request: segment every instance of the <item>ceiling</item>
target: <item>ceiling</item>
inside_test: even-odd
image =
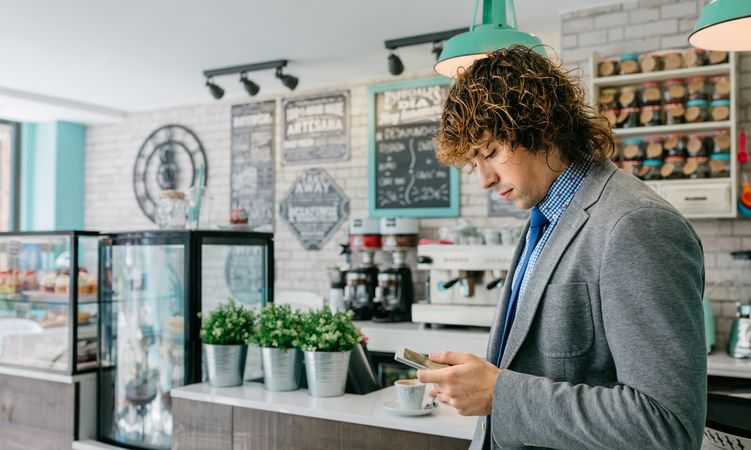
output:
[[[3,0],[0,16],[0,42],[4,43],[0,60],[0,118],[19,120],[74,120],[88,123],[118,120],[130,112],[210,100],[201,71],[208,69],[278,59],[290,59],[287,72],[300,77],[298,91],[336,85],[349,81],[388,75],[383,40],[468,26],[473,4],[472,0],[384,0],[369,2],[358,0],[244,0],[133,0],[122,2],[95,0]],[[516,2],[519,28],[539,35],[544,42],[558,48],[561,11],[600,5],[604,0],[530,0]],[[430,70],[434,61],[428,44],[399,50],[406,72]],[[269,71],[253,73],[250,77],[261,86],[261,94],[289,93]],[[226,98],[245,95],[235,76],[228,75],[214,80],[226,89]]]

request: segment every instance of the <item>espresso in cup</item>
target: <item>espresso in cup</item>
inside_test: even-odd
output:
[[[423,399],[426,385],[421,383],[416,379],[407,379],[405,380],[399,380],[395,382],[395,387],[399,408],[407,410],[417,410],[422,409],[423,403]]]

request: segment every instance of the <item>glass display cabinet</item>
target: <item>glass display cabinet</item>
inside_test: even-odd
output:
[[[129,447],[154,449],[170,448],[172,435],[171,388],[202,381],[202,366],[199,311],[208,311],[231,297],[245,306],[258,308],[273,300],[273,234],[235,231],[176,231],[162,230],[109,234],[100,244],[101,309],[101,346],[100,351],[98,431],[100,440]],[[248,360],[260,365],[260,359],[249,356]]]
[[[0,233],[0,364],[73,375],[97,369],[97,330],[98,252],[99,233],[82,231],[59,231],[55,232],[26,232]]]

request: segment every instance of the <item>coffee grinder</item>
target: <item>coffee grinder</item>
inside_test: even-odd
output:
[[[378,219],[362,218],[355,218],[350,220],[350,248],[353,253],[358,253],[361,257],[360,266],[351,270],[346,273],[346,283],[344,289],[344,300],[350,310],[354,312],[354,320],[370,320],[373,316],[375,291],[378,281],[378,269],[374,262],[375,251],[381,248],[380,224]]]
[[[383,250],[392,254],[392,266],[378,274],[378,285],[375,296],[375,309],[373,320],[380,322],[399,322],[411,320],[411,306],[414,301],[414,289],[411,270],[406,262],[406,252],[417,247],[419,225],[417,219],[409,218],[382,218],[380,225]]]

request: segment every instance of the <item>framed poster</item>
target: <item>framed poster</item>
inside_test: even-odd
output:
[[[442,77],[405,81],[369,86],[369,123],[368,127],[369,153],[368,171],[369,177],[369,216],[376,217],[454,217],[459,216],[459,174],[457,169],[442,166],[435,158],[434,138],[437,132],[443,105],[448,93],[450,79]]]
[[[336,162],[349,160],[350,156],[349,134],[350,124],[349,104],[350,94],[348,90],[320,95],[283,99],[283,106],[282,165],[305,164],[316,164],[324,162]]]
[[[275,100],[267,102],[233,105],[231,113],[230,208],[244,208],[248,214],[248,222],[255,230],[273,232],[274,224],[275,198],[274,134]]]

